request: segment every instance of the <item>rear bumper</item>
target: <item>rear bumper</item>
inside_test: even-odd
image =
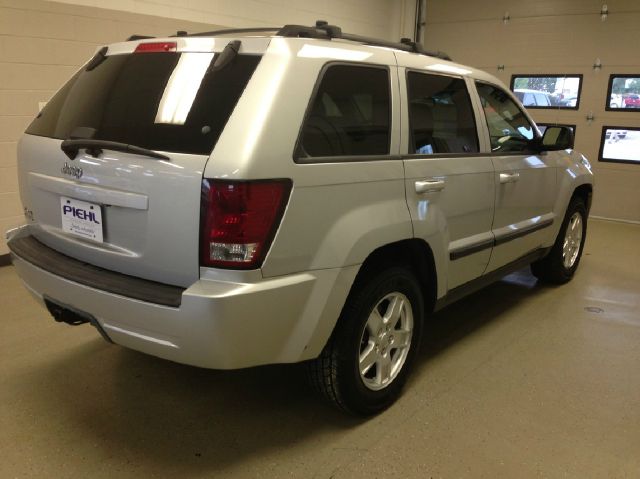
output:
[[[12,249],[11,258],[18,274],[26,286],[43,305],[45,297],[90,314],[113,342],[146,353],[185,364],[218,369],[232,369],[272,363],[296,362],[317,356],[321,350],[333,328],[358,268],[354,267],[307,272],[246,283],[201,279],[182,292],[179,306],[175,307],[149,302],[108,291],[72,280],[58,270],[54,273],[45,265],[36,265]],[[16,239],[28,237],[28,229],[22,228],[9,233],[9,248]]]

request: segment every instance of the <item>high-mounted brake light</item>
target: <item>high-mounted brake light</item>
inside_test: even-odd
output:
[[[141,43],[135,48],[135,53],[142,53],[165,52],[175,52],[177,49],[177,42],[148,42],[146,43]]]
[[[290,180],[274,180],[235,182],[204,179],[202,186],[201,249],[201,266],[241,269],[255,269],[260,267],[262,263],[281,220],[291,189],[292,184]]]

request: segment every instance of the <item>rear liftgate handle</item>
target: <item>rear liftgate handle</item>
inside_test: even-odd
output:
[[[415,182],[415,190],[417,194],[422,194],[430,192],[435,192],[443,190],[445,186],[445,179],[433,179],[423,180]]]

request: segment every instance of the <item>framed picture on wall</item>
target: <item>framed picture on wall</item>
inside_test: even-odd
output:
[[[512,75],[510,87],[512,91],[527,109],[564,109],[577,110],[579,107],[582,83],[582,74],[518,74]]]
[[[631,164],[640,164],[640,127],[610,126],[603,126],[598,160],[602,162],[626,163]]]
[[[609,78],[605,109],[611,111],[640,112],[640,73],[638,74],[612,74]]]

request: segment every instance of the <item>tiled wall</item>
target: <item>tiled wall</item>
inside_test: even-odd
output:
[[[38,110],[38,102],[47,100],[93,53],[99,45],[124,39],[133,33],[153,35],[164,34],[182,29],[204,30],[218,27],[214,25],[155,17],[148,15],[125,13],[90,7],[68,5],[36,0],[0,0],[0,235],[0,255],[8,253],[4,237],[5,231],[23,223],[22,209],[17,189],[16,164],[16,142]]]
[[[345,31],[384,38],[394,38],[390,22],[395,10],[405,0],[185,0],[181,1],[169,0],[109,0],[109,8],[132,12],[196,21],[220,24],[234,27],[277,26],[288,23],[309,25],[319,18],[341,26]],[[105,4],[103,0],[60,0],[67,3],[99,7]]]
[[[428,0],[425,42],[428,48],[444,50],[457,61],[483,69],[495,75],[508,85],[512,74],[577,73],[584,75],[579,110],[531,110],[534,120],[545,123],[576,124],[576,147],[590,159],[596,172],[596,189],[592,214],[609,218],[640,222],[640,165],[601,163],[597,162],[602,125],[640,126],[640,112],[606,112],[605,107],[609,74],[614,73],[627,73],[640,74],[640,57],[637,52],[640,41],[640,2],[636,0],[497,0],[490,2],[479,2],[475,0]],[[609,14],[605,22],[601,20],[600,13],[603,3],[607,3]],[[603,67],[594,71],[593,65],[599,57]],[[589,123],[586,118],[591,111],[595,120]],[[508,13],[510,20],[504,24],[503,17]],[[504,65],[504,70],[498,70],[498,65]]]
[[[409,0],[263,0],[190,0],[179,2],[164,0],[70,0],[63,2],[52,2],[37,0],[0,0],[0,256],[8,252],[4,238],[4,231],[23,223],[22,210],[17,189],[16,166],[16,142],[38,110],[38,103],[47,100],[93,53],[99,45],[124,39],[133,33],[153,35],[170,34],[178,30],[205,31],[221,26],[232,27],[278,25],[289,23],[311,24],[317,19],[324,19],[342,26],[346,31],[391,39],[410,34],[411,24],[405,17],[411,14],[413,2]]]

